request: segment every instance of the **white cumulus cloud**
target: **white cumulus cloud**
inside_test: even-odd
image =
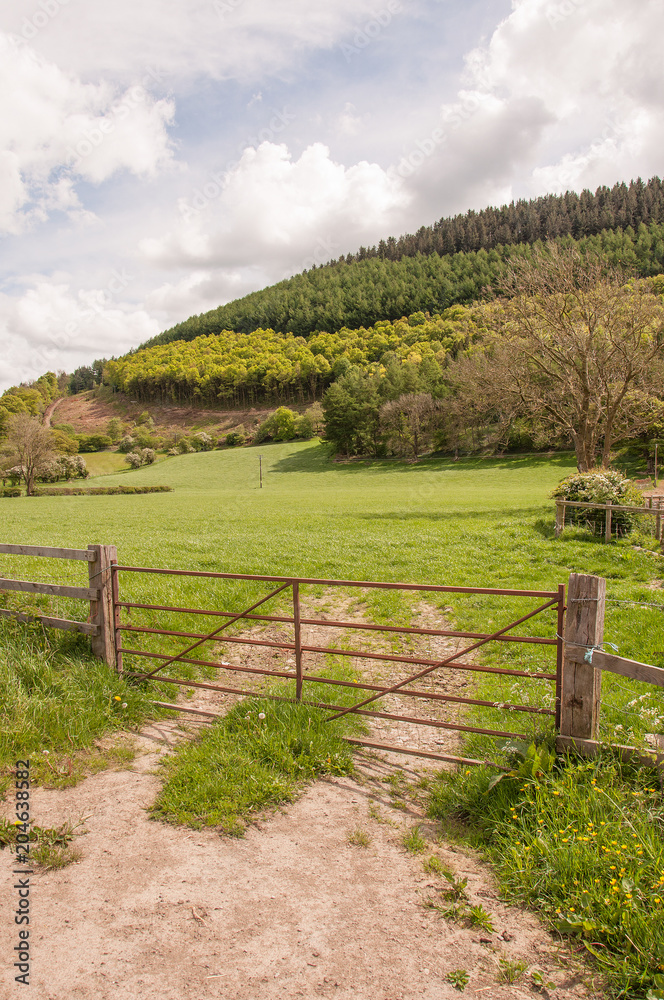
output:
[[[29,47],[0,34],[0,202],[0,225],[5,232],[19,232],[32,221],[44,219],[54,209],[76,213],[81,208],[75,188],[77,180],[83,179],[97,183],[106,180],[119,170],[126,169],[140,176],[152,176],[172,159],[167,129],[173,114],[173,104],[167,100],[154,100],[139,83],[123,91],[106,83],[90,84],[39,56]]]
[[[347,167],[333,161],[327,146],[314,142],[295,161],[286,145],[264,142],[257,149],[247,148],[235,167],[209,178],[179,204],[179,222],[169,233],[141,241],[141,251],[153,262],[169,266],[186,265],[243,268],[259,265],[284,272],[318,264],[362,242],[379,238],[383,229],[391,224],[409,200],[400,178],[367,161]]]
[[[0,28],[35,46],[49,58],[83,76],[95,75],[101,71],[119,78],[132,77],[150,67],[168,76],[192,78],[207,76],[219,79],[260,79],[269,74],[292,71],[294,61],[313,50],[332,48],[371,20],[378,6],[374,0],[328,0],[324,3],[313,3],[309,0],[183,0],[166,4],[161,0],[116,0],[112,3],[86,0],[84,5],[66,0],[44,0],[50,14],[32,0],[14,0],[0,9]]]
[[[159,332],[159,324],[144,308],[133,306],[124,301],[125,289],[132,279],[124,271],[117,271],[111,275],[106,288],[74,291],[67,282],[44,277],[35,279],[32,287],[18,297],[0,296],[0,336],[4,349],[0,373],[7,381],[16,382],[34,379],[47,370],[65,370],[70,372],[82,364],[88,364],[96,357],[122,353]]]

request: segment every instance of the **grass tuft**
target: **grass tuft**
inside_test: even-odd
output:
[[[404,847],[409,853],[416,854],[422,853],[426,850],[428,845],[426,840],[422,835],[420,831],[420,826],[416,825],[402,836],[402,843]]]
[[[353,768],[352,749],[341,736],[358,722],[345,717],[337,722],[326,723],[328,712],[306,704],[255,698],[241,702],[196,741],[182,746],[164,763],[165,781],[151,812],[155,818],[194,827],[217,826],[228,835],[241,836],[249,820],[260,812],[294,800],[303,784],[325,774],[338,775],[351,773]]]
[[[451,870],[435,856],[431,856],[423,862],[423,869],[429,874],[440,875],[447,876]]]
[[[523,960],[503,959],[499,961],[498,981],[503,983],[512,984],[520,980],[528,967],[528,963]]]
[[[492,916],[484,908],[481,904],[469,906],[467,918],[470,926],[479,928],[489,933],[493,933],[495,929]]]
[[[361,828],[357,828],[348,834],[347,839],[349,844],[365,848],[369,848],[371,841],[371,837],[368,832]]]
[[[467,986],[470,978],[466,969],[455,969],[446,974],[446,981],[455,987],[458,991],[464,991],[466,986]]]
[[[31,826],[29,834],[30,840],[29,858],[31,864],[45,871],[62,868],[80,859],[82,852],[71,844],[74,837],[87,831],[83,830],[84,819],[75,824],[67,822],[56,828],[44,828],[37,825]],[[16,846],[17,826],[0,818],[0,849],[8,848],[15,850]]]

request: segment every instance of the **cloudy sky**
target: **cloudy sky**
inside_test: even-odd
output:
[[[69,370],[100,357],[120,354],[176,322],[347,251],[429,224],[441,216],[525,197],[662,174],[664,138],[664,5],[658,0],[237,0],[13,0],[0,7],[0,227],[3,251],[0,278],[0,390],[49,370]]]

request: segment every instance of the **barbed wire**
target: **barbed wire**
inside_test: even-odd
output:
[[[647,602],[632,600],[626,600],[606,598],[604,603],[627,604],[656,608],[660,610],[664,610],[664,605],[656,602]],[[569,604],[573,603],[596,602],[600,600],[598,597],[589,597],[587,598],[575,598],[568,601]]]

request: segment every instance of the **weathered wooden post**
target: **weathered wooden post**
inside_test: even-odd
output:
[[[606,506],[605,529],[605,542],[610,542],[612,533],[612,503],[608,502]]]
[[[556,501],[556,514],[555,537],[559,538],[564,528],[565,518],[565,504],[560,501]]]
[[[87,550],[95,557],[88,562],[90,587],[99,590],[99,599],[90,601],[90,622],[98,627],[98,634],[92,637],[92,654],[105,661],[109,666],[116,667],[114,608],[110,565],[112,561],[117,562],[117,546],[89,545]]]
[[[578,647],[582,647],[588,651],[602,643],[604,627],[606,580],[600,577],[571,573],[568,586],[564,652],[561,683],[560,736],[591,740],[597,740],[598,733],[601,693],[601,671],[582,659]]]

